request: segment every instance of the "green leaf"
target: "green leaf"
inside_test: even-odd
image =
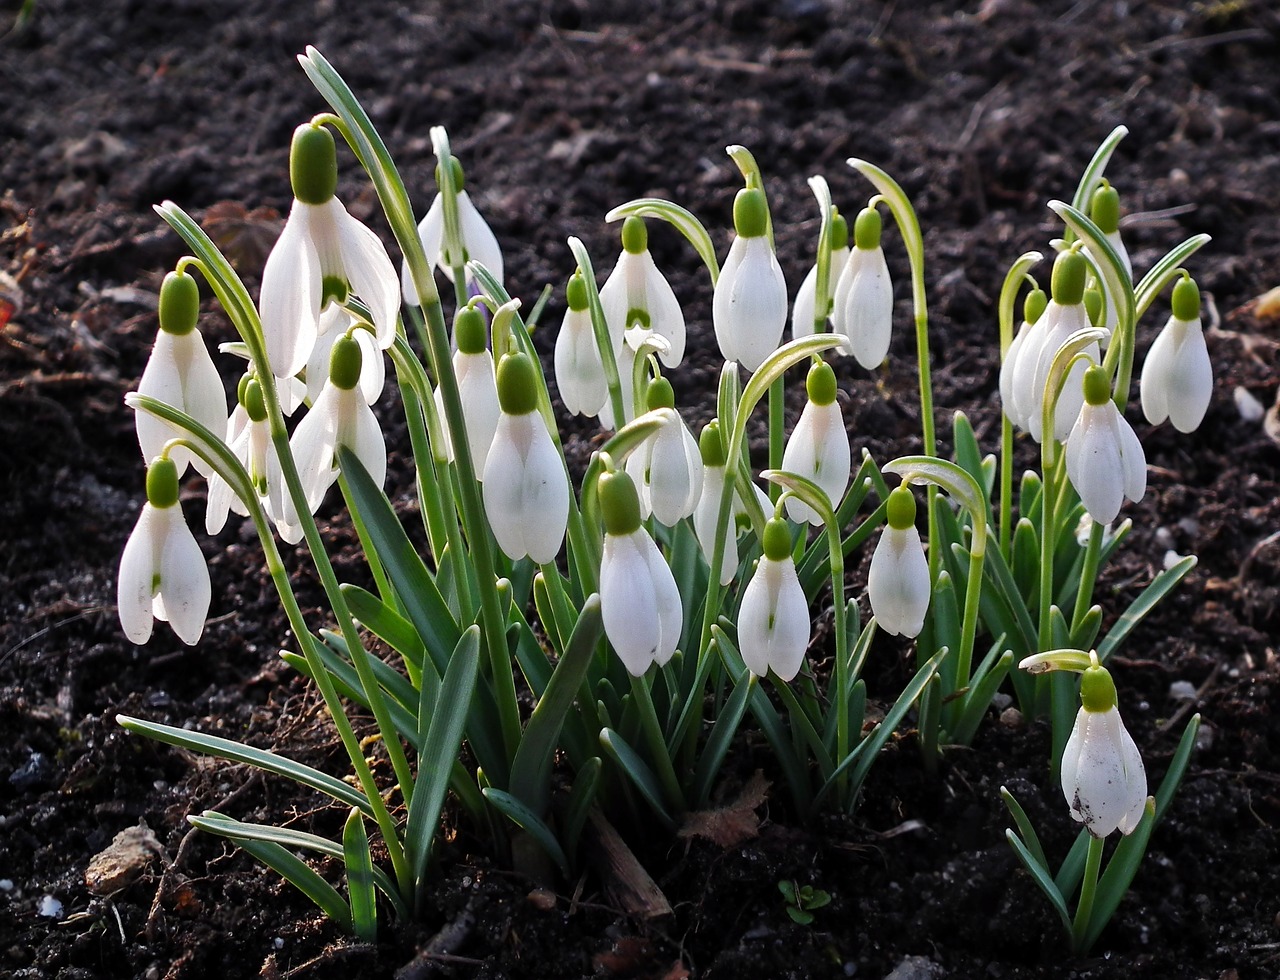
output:
[[[956,411],[953,420],[953,429],[955,460],[958,465],[973,478],[976,484],[980,489],[984,487],[987,478],[983,468],[983,458],[971,424],[964,412]],[[983,496],[988,509],[991,502],[984,491]]]
[[[369,708],[368,701],[355,669],[344,659],[322,644],[317,644],[317,650],[324,666],[340,696],[367,709]],[[399,735],[416,748],[419,742],[418,727],[414,714],[392,698],[386,705],[393,726]],[[303,656],[287,651],[281,651],[281,659],[305,677],[315,679],[309,662]]]
[[[1082,211],[1088,211],[1094,191],[1101,182],[1107,165],[1118,144],[1128,133],[1127,127],[1121,125],[1114,128],[1105,140],[1101,143],[1083,172],[1073,199],[1073,206]]]
[[[1079,950],[1082,954],[1087,952],[1096,941],[1114,914],[1130,885],[1145,854],[1156,819],[1154,801],[1149,797],[1146,810],[1136,829],[1121,840],[1099,880],[1092,910]]]
[[[364,942],[375,942],[377,937],[377,913],[373,874],[373,865],[362,815],[357,809],[353,809],[344,825],[343,846],[353,930],[356,936]]]
[[[1012,829],[1006,829],[1006,838],[1025,867],[1057,912],[1069,936],[1072,934],[1072,922],[1063,897],[1048,874]]]
[[[1021,839],[1029,854],[1034,860],[1038,867],[1046,873],[1049,873],[1049,865],[1035,830],[1024,810],[1013,795],[1006,787],[1002,786],[1000,790],[1000,795],[1016,824]]]
[[[1169,281],[1178,275],[1179,269],[1188,258],[1211,240],[1211,236],[1203,233],[1191,237],[1172,249],[1156,263],[1142,279],[1135,289],[1135,317],[1140,318]]]
[[[717,776],[747,707],[748,699],[758,683],[756,676],[748,672],[735,685],[733,693],[723,707],[718,711],[710,734],[699,758],[694,780],[692,797],[697,808],[705,807]]]
[[[1004,638],[1000,638],[980,666],[970,682],[970,689],[965,698],[959,721],[954,731],[949,733],[949,739],[954,743],[964,745],[970,744],[999,687],[1013,665],[1014,659],[1012,652],[1006,651],[997,658],[993,657]]]
[[[1190,555],[1184,557],[1170,568],[1161,572],[1128,607],[1109,631],[1097,650],[1099,658],[1104,663],[1134,629],[1151,611],[1197,564],[1197,557]]]
[[[596,799],[601,779],[602,761],[598,756],[589,757],[575,776],[564,812],[563,828],[563,840],[565,847],[570,855],[576,854],[583,829]]]
[[[713,287],[719,276],[719,267],[713,243],[704,226],[691,212],[671,202],[656,198],[643,198],[630,201],[614,208],[606,214],[605,220],[611,222],[631,216],[659,218],[674,226],[690,242],[708,270]]]
[[[635,749],[630,746],[617,731],[605,727],[600,734],[600,742],[606,753],[638,789],[661,821],[669,829],[675,829],[676,823],[665,807],[661,786],[652,771]]]
[[[536,813],[516,797],[495,788],[490,787],[483,790],[484,797],[514,823],[527,833],[555,863],[566,879],[570,877],[569,862],[563,850],[548,826]]]
[[[310,899],[330,918],[348,932],[353,931],[353,921],[350,907],[333,886],[326,881],[306,863],[279,844],[273,842],[247,838],[233,838],[238,846],[283,877]]]
[[[361,587],[351,584],[344,584],[340,587],[354,618],[363,626],[397,652],[404,660],[412,682],[415,676],[413,672],[421,672],[426,656],[426,651],[420,637],[407,619],[376,596]]]

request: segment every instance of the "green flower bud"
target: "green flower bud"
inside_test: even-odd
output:
[[[1029,324],[1036,323],[1047,307],[1048,298],[1044,291],[1037,287],[1028,293],[1024,301],[1024,320]]]
[[[1177,319],[1185,321],[1191,321],[1200,317],[1200,295],[1198,287],[1194,280],[1188,276],[1184,276],[1176,283],[1172,292],[1172,315]]]
[[[245,405],[246,394],[248,383],[253,380],[255,376],[252,372],[247,372],[242,375],[237,384],[236,394],[237,402],[242,405]]]
[[[702,429],[699,439],[700,456],[704,466],[722,467],[726,465],[727,453],[723,440],[718,421],[713,419]]]
[[[832,219],[831,228],[831,247],[833,251],[847,248],[849,241],[849,226],[846,218],[837,212]]]
[[[768,222],[768,212],[766,200],[763,190],[756,188],[743,188],[736,194],[733,210],[733,219],[736,232],[739,237],[748,238],[763,237],[766,233]]]
[[[888,526],[895,530],[904,530],[914,526],[916,515],[916,501],[911,489],[904,484],[891,491],[887,503],[886,513]]]
[[[536,370],[528,355],[521,351],[517,351],[503,355],[497,370],[497,384],[500,407],[502,411],[510,415],[523,415],[535,411],[537,402],[536,391]]]
[[[631,254],[641,254],[647,250],[647,228],[643,219],[637,216],[630,216],[625,219],[622,230],[621,237],[624,250]]]
[[[1096,406],[1104,404],[1111,398],[1110,378],[1106,369],[1098,365],[1093,365],[1086,370],[1083,382],[1085,400],[1089,405]]]
[[[806,380],[806,388],[808,400],[817,405],[830,405],[836,400],[837,386],[834,372],[830,365],[825,362],[820,361],[815,363],[810,367]]]
[[[1104,179],[1093,193],[1090,208],[1090,217],[1102,232],[1106,234],[1111,234],[1117,232],[1120,215],[1119,193]]]
[[[1089,321],[1094,326],[1103,325],[1104,296],[1096,280],[1092,280],[1084,292],[1083,299]]]
[[[362,353],[358,343],[353,337],[344,334],[335,341],[330,356],[330,379],[335,386],[343,390],[350,390],[355,388],[359,381],[362,365]]]
[[[168,333],[179,336],[188,334],[196,327],[199,311],[199,290],[195,279],[187,273],[174,271],[166,275],[161,285],[158,309],[160,327]]]
[[[241,402],[249,419],[254,422],[261,422],[266,419],[267,413],[263,391],[260,382],[255,378],[250,378],[244,388],[244,392]]]
[[[1117,692],[1109,671],[1099,664],[1088,668],[1082,673],[1080,694],[1083,707],[1089,712],[1101,712],[1109,710],[1117,705]]]
[[[792,552],[792,541],[790,528],[784,519],[774,517],[766,522],[763,538],[763,551],[766,558],[773,561],[781,561],[790,557]]]
[[[662,408],[674,409],[675,405],[674,392],[671,384],[665,377],[658,377],[650,383],[646,392],[646,405],[650,411]]]
[[[641,525],[641,515],[638,494],[632,479],[624,470],[618,470],[601,475],[597,485],[597,490],[606,533],[614,535],[627,535],[637,530]]]
[[[855,222],[854,231],[854,238],[857,249],[872,250],[880,246],[882,227],[882,220],[877,208],[868,207],[861,210]]]
[[[293,135],[290,153],[290,178],[294,196],[297,200],[310,205],[321,205],[333,198],[337,187],[336,144],[328,128],[307,123],[297,128]]]
[[[179,483],[177,467],[167,456],[160,456],[153,460],[147,469],[146,480],[146,491],[148,502],[153,506],[159,508],[167,508],[176,504],[179,496]]]
[[[1088,262],[1077,250],[1068,250],[1058,254],[1053,268],[1051,287],[1052,299],[1063,307],[1082,303],[1088,272]]]
[[[458,351],[465,354],[480,354],[486,349],[486,323],[480,310],[471,306],[465,306],[457,311],[454,322],[454,336]]]
[[[588,292],[583,275],[579,269],[569,280],[566,289],[566,301],[570,309],[576,312],[586,310],[589,305]]]

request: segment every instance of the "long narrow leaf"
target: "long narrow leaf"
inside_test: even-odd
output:
[[[599,787],[602,767],[602,760],[597,756],[591,756],[583,765],[575,776],[565,808],[562,833],[564,846],[570,856],[577,853],[582,830],[594,805]]]
[[[353,923],[350,907],[333,886],[326,881],[313,869],[294,854],[277,843],[246,838],[232,838],[238,846],[283,877],[310,899],[345,930],[351,931]]]
[[[747,707],[748,700],[757,683],[757,676],[748,672],[736,683],[733,693],[718,713],[710,735],[701,753],[695,774],[692,797],[697,807],[702,808],[707,803],[714,782]]]
[[[1105,662],[1130,633],[1151,611],[1197,564],[1197,557],[1189,554],[1168,569],[1161,572],[1128,607],[1109,631],[1097,650],[1100,661]]]
[[[514,823],[527,833],[556,864],[560,871],[567,879],[570,875],[569,862],[563,850],[549,827],[531,808],[511,794],[490,787],[483,790],[485,798]]]
[[[1059,915],[1068,935],[1072,933],[1072,921],[1063,898],[1052,880],[1012,829],[1006,829],[1006,838],[1023,864]]]
[[[605,727],[600,734],[600,742],[605,751],[642,794],[659,818],[668,829],[673,829],[677,824],[666,808],[661,787],[655,775],[639,754],[626,741],[617,731]]]
[[[375,943],[377,936],[377,911],[373,875],[373,865],[362,815],[353,808],[344,826],[343,839],[343,852],[346,871],[353,932],[362,941]]]

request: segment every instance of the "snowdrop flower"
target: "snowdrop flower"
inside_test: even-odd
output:
[[[657,378],[650,385],[646,394],[649,411],[664,408],[671,410],[671,416],[665,424],[643,442],[627,459],[626,470],[638,487],[642,519],[652,514],[663,525],[673,527],[683,518],[691,516],[702,494],[703,484],[703,465],[698,444],[681,418],[674,410],[674,395],[670,382],[664,378]]]
[[[460,236],[464,253],[457,265],[462,265],[471,260],[479,261],[501,284],[504,274],[504,262],[497,239],[465,189],[463,169],[457,159],[453,158],[453,182],[456,194]],[[438,193],[417,228],[428,261],[432,266],[441,270],[450,282],[454,281],[452,257],[445,255],[444,226],[444,197]],[[419,306],[419,300],[406,261],[401,267],[402,294],[406,305]]]
[[[751,672],[763,678],[771,668],[784,682],[793,679],[800,669],[811,634],[811,624],[807,600],[799,582],[792,554],[791,533],[785,521],[776,517],[767,522],[764,535],[763,554],[743,594],[738,617],[738,642],[743,661]]]
[[[474,472],[479,476],[483,473],[500,415],[498,392],[492,356],[486,346],[486,322],[480,310],[470,305],[459,310],[455,318],[454,335],[456,347],[452,362],[462,405],[467,439]],[[434,396],[439,416],[445,428],[447,458],[453,461],[454,449],[445,414],[442,392],[437,388]]]
[[[713,420],[703,428],[699,440],[699,451],[703,466],[703,490],[692,516],[695,533],[706,562],[710,566],[713,560],[719,510],[724,491],[726,471],[726,450],[718,420]],[[727,585],[733,578],[738,568],[739,558],[737,544],[738,529],[750,523],[740,486],[736,483],[720,570],[720,585]],[[767,495],[753,483],[751,489],[763,511],[768,512],[772,505]]]
[[[684,317],[672,289],[656,266],[647,246],[647,229],[642,218],[631,216],[625,220],[622,231],[623,250],[613,270],[600,290],[600,300],[616,353],[620,350],[624,331],[638,322],[666,340],[669,346],[660,356],[663,364],[670,368],[678,366],[683,359],[686,340],[686,331]]]
[[[240,385],[237,405],[227,426],[227,441],[231,451],[245,467],[266,513],[274,520],[282,518],[285,490],[283,476],[271,436],[261,385],[256,378],[247,375]],[[233,491],[228,483],[215,473],[210,477],[206,505],[206,530],[211,536],[219,533],[225,525],[229,510],[241,516],[248,516],[248,508]]]
[[[725,361],[736,361],[753,373],[779,345],[787,317],[787,295],[784,277],[766,233],[768,216],[764,192],[757,188],[746,188],[738,192],[734,205],[735,238],[715,286],[713,297],[713,324],[720,349]]]
[[[1084,824],[1091,835],[1100,839],[1118,829],[1126,836],[1138,827],[1144,814],[1147,800],[1147,783],[1142,759],[1118,712],[1116,689],[1108,671],[1097,663],[1096,653],[1090,653],[1093,664],[1084,671],[1081,680],[1081,707],[1064,751],[1061,764],[1061,786],[1073,819]]]
[[[878,367],[887,356],[892,331],[893,293],[887,265],[880,243],[882,220],[874,206],[861,210],[854,227],[854,245],[836,284],[832,319],[834,330],[849,338],[853,354],[861,366],[869,370]]]
[[[384,437],[377,421],[359,388],[363,357],[358,341],[345,334],[334,343],[330,360],[329,378],[309,411],[294,431],[290,443],[309,513],[316,513],[329,488],[338,476],[336,453],[340,445],[353,451],[377,486],[384,484],[386,470],[386,451]],[[291,495],[285,495],[277,525],[283,539],[290,544],[299,542],[304,532]]]
[[[1090,203],[1090,217],[1099,228],[1120,258],[1125,273],[1132,282],[1132,262],[1119,231],[1120,208],[1119,195],[1105,178],[1094,191]],[[1113,333],[1118,323],[1118,302],[1103,283],[1100,290],[1106,301],[1106,318],[1100,324]]]
[[[1186,433],[1197,429],[1207,411],[1212,392],[1212,369],[1201,325],[1199,291],[1194,281],[1186,275],[1173,287],[1172,314],[1150,349],[1141,374],[1140,391],[1144,415],[1151,424],[1160,424],[1168,418],[1179,431]]]
[[[394,341],[399,304],[395,270],[380,239],[346,211],[334,195],[337,183],[336,150],[332,134],[324,127],[306,124],[295,129],[290,156],[290,177],[295,198],[286,224],[264,267],[260,303],[262,325],[273,374],[281,378],[292,377],[307,364],[318,333],[321,310],[331,301],[344,302],[350,290],[359,296],[371,311],[379,349],[387,349]]]
[[[138,392],[182,410],[218,437],[226,430],[228,418],[225,391],[220,377],[196,324],[199,311],[198,287],[194,278],[185,272],[167,273],[161,287],[159,303],[159,330],[151,354],[138,385]],[[136,430],[144,458],[150,460],[160,455],[166,442],[179,434],[173,426],[142,411],[135,413]],[[176,447],[168,454],[181,475],[190,463],[207,478],[213,471],[187,448]]]
[[[900,486],[891,492],[887,504],[887,524],[873,555],[869,571],[868,592],[871,608],[879,626],[890,636],[916,637],[923,627],[932,592],[928,565],[915,523],[916,503],[911,490],[905,486]]]
[[[1001,367],[999,378],[999,387],[1003,410],[1011,422],[1024,430],[1029,427],[1028,421],[1015,404],[1014,389],[1014,376],[1017,363],[1035,324],[1044,313],[1049,299],[1043,290],[1037,287],[1030,290],[1024,300],[1024,317],[1018,331],[1005,354]]]
[[[501,413],[482,475],[482,500],[493,534],[501,550],[513,561],[527,556],[540,565],[554,560],[566,532],[569,509],[569,487],[564,464],[553,443],[542,415],[537,410],[534,364],[524,352],[506,353],[497,367],[497,386]]]
[[[837,388],[834,372],[830,365],[819,361],[810,368],[806,382],[808,400],[799,420],[786,444],[781,469],[811,480],[826,493],[834,508],[839,506],[849,482],[851,469],[851,454],[848,436],[836,396]],[[820,524],[822,519],[818,512],[794,496],[788,496],[785,504],[788,518],[798,523]]]
[[[802,283],[794,301],[792,315],[792,339],[813,335],[817,321],[816,310],[817,263],[810,269]],[[846,219],[837,213],[834,217],[831,228],[831,251],[829,267],[829,277],[835,278],[846,265],[850,252],[848,244],[848,225]],[[828,300],[828,314],[822,321],[828,322],[832,307],[830,294]]]
[[[372,406],[381,395],[385,381],[385,362],[374,335],[369,329],[350,330],[357,324],[356,318],[344,308],[331,303],[320,315],[317,338],[306,366],[306,394],[309,401],[314,403],[329,375],[329,361],[334,343],[349,332],[362,349],[362,364],[359,385],[366,402]]]
[[[169,622],[177,636],[187,645],[195,645],[202,633],[211,600],[210,577],[204,557],[184,519],[179,501],[179,469],[171,459],[160,455],[148,467],[146,486],[147,502],[125,547],[120,564],[117,596],[119,617],[126,637],[134,644],[147,643],[156,619]]]
[[[1090,516],[1099,524],[1106,525],[1115,520],[1125,496],[1135,502],[1142,499],[1146,486],[1145,454],[1136,435],[1111,398],[1110,380],[1104,367],[1093,365],[1085,373],[1083,384],[1083,405],[1065,444],[1065,460],[1068,476]]]
[[[608,399],[608,390],[601,356],[596,340],[590,314],[587,287],[579,269],[569,280],[566,290],[567,311],[556,339],[554,355],[554,368],[557,387],[565,407],[572,415],[596,416]]]
[[[681,599],[670,568],[641,522],[639,500],[633,481],[624,471],[613,471],[600,476],[598,490],[605,531],[600,572],[600,602],[605,633],[629,673],[637,677],[642,676],[651,664],[665,665],[671,657],[679,641],[682,625]]]

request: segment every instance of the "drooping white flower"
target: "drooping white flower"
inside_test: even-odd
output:
[[[537,411],[534,367],[528,356],[521,351],[504,355],[498,367],[497,384],[501,413],[482,476],[482,501],[498,547],[513,561],[527,556],[541,565],[554,560],[566,533],[569,509],[569,486],[565,469],[541,414]]]
[[[810,269],[801,284],[792,307],[792,339],[813,335],[818,318],[815,311],[818,267],[816,263]],[[828,270],[828,305],[832,307],[833,288],[841,272],[847,263],[850,251],[848,243],[848,226],[844,216],[837,214],[832,222],[831,239],[831,252]]]
[[[1082,408],[1065,444],[1065,460],[1068,476],[1092,519],[1103,526],[1114,521],[1125,497],[1135,502],[1140,501],[1146,489],[1146,469],[1145,456],[1140,441],[1111,398],[1110,382],[1104,367],[1094,366],[1087,369],[1082,386]]]
[[[660,377],[651,383],[647,393],[648,407],[651,411],[660,408],[671,409],[670,419],[632,452],[626,463],[626,470],[638,488],[642,518],[647,518],[651,513],[662,524],[673,528],[682,518],[691,516],[702,493],[703,483],[703,466],[698,445],[682,419],[674,410],[674,395],[669,381]]]
[[[659,355],[663,364],[670,368],[678,366],[683,359],[686,341],[686,329],[683,314],[672,289],[656,266],[647,246],[647,231],[642,218],[632,216],[625,220],[622,233],[623,250],[613,270],[600,290],[600,301],[616,353],[620,350],[624,333],[638,322],[667,341],[668,348]]]
[[[556,340],[554,355],[554,367],[556,382],[563,404],[571,414],[595,417],[608,399],[608,390],[602,358],[597,343],[591,318],[586,284],[579,270],[570,279],[566,289],[567,310]]]
[[[849,338],[852,353],[862,367],[871,370],[882,364],[887,355],[892,333],[893,291],[886,260],[880,244],[882,221],[876,208],[864,208],[855,221],[854,242],[836,284],[832,317],[833,329]]]
[[[692,515],[695,533],[706,562],[710,566],[713,560],[719,512],[724,493],[726,470],[726,452],[718,421],[714,420],[704,427],[699,439],[699,451],[703,466],[703,489]],[[723,558],[720,568],[720,585],[728,585],[736,573],[739,561],[737,542],[739,523],[748,521],[747,510],[742,498],[743,488],[736,483],[723,551]],[[751,489],[763,511],[771,506],[769,498],[753,483]]]
[[[242,395],[227,425],[227,440],[229,449],[244,466],[268,516],[277,522],[283,516],[284,480],[278,457],[272,440],[260,383],[250,377],[242,386]],[[212,535],[219,533],[225,525],[229,510],[241,516],[248,516],[248,508],[223,478],[216,473],[210,476],[206,504],[206,532]]]
[[[339,337],[344,336],[356,322],[356,318],[345,309],[335,304],[329,304],[320,315],[318,334],[306,367],[306,391],[308,400],[315,403],[329,375],[329,363],[333,345]],[[367,403],[373,405],[381,395],[385,382],[385,361],[374,334],[367,329],[358,329],[350,332],[361,348],[362,364],[359,387]]]
[[[629,673],[639,678],[653,664],[664,665],[671,657],[679,641],[683,619],[681,599],[671,571],[651,537],[641,524],[638,495],[630,477],[623,470],[603,474],[598,483],[601,511],[606,526],[600,570],[600,603],[605,634]]]
[[[362,355],[357,341],[347,335],[335,341],[331,356],[329,379],[309,411],[294,431],[290,444],[309,512],[314,515],[338,475],[337,448],[344,445],[357,457],[374,482],[381,487],[386,476],[386,449],[382,430],[359,388]],[[285,494],[277,528],[285,542],[296,543],[303,535],[301,521],[291,496]]]
[[[371,312],[379,349],[387,349],[394,341],[399,304],[396,273],[383,244],[374,233],[350,215],[334,195],[337,180],[336,151],[332,135],[324,127],[305,124],[295,131],[291,152],[291,177],[295,198],[284,229],[264,267],[260,303],[262,324],[273,375],[283,378],[292,377],[307,364],[318,333],[320,313],[329,300],[345,301],[349,291],[359,296]]]
[[[1211,399],[1213,382],[1212,369],[1199,314],[1199,290],[1192,279],[1184,276],[1173,289],[1173,313],[1150,348],[1141,375],[1140,392],[1144,415],[1151,424],[1160,424],[1168,418],[1179,431],[1186,433],[1198,428],[1206,413]]]
[[[1147,800],[1147,784],[1143,762],[1134,741],[1125,728],[1118,711],[1115,685],[1106,669],[1097,664],[1094,653],[1095,664],[1084,671],[1081,681],[1082,704],[1063,754],[1061,765],[1061,786],[1072,817],[1096,837],[1104,837],[1118,829],[1127,836],[1137,828],[1144,814]]]
[[[808,399],[800,417],[786,444],[782,461],[782,469],[813,481],[826,493],[834,508],[838,507],[848,485],[851,471],[851,453],[848,436],[836,395],[836,380],[832,368],[824,362],[817,362],[810,369],[806,383]],[[821,515],[802,500],[789,496],[785,504],[788,517],[798,523],[822,524]]]
[[[185,273],[171,272],[166,276],[161,288],[159,306],[160,327],[152,351],[138,385],[138,392],[182,410],[218,437],[225,432],[228,418],[226,396],[221,379],[196,324],[199,310],[198,288],[193,277]],[[172,425],[139,410],[135,415],[135,426],[144,458],[150,460],[160,455],[166,442],[180,434]],[[175,447],[168,455],[181,475],[190,463],[207,478],[212,471],[200,458],[184,447]]]
[[[737,362],[753,373],[779,345],[787,318],[787,295],[784,277],[766,233],[768,215],[763,191],[749,188],[738,192],[734,207],[734,221],[737,234],[716,283],[713,298],[713,323],[719,347],[725,360]]]
[[[868,580],[868,594],[872,611],[880,628],[890,635],[917,636],[923,627],[932,593],[928,564],[918,532],[914,524],[916,504],[910,489],[901,485],[890,493],[887,510],[887,523],[872,557]]]
[[[124,633],[131,643],[142,644],[149,640],[155,619],[169,622],[177,636],[187,645],[195,645],[202,633],[211,600],[210,577],[204,557],[184,519],[178,497],[178,469],[171,460],[162,457],[152,462],[147,475],[147,502],[125,547],[120,564],[117,595],[118,612]]]
[[[1119,230],[1120,210],[1119,194],[1105,178],[1093,192],[1090,204],[1090,217],[1102,232],[1120,260],[1124,273],[1132,283],[1132,262]],[[1109,285],[1105,281],[1099,286],[1106,305],[1106,318],[1103,324],[1109,333],[1113,333],[1118,323],[1118,303]]]
[[[455,341],[457,348],[452,358],[453,369],[457,381],[473,468],[478,477],[482,476],[500,416],[500,411],[495,371],[491,354],[486,346],[486,324],[479,309],[468,306],[460,310],[455,319]],[[445,430],[447,459],[454,460],[454,448],[445,412],[442,392],[438,387],[434,395],[438,413]]]
[[[763,547],[764,552],[743,594],[738,617],[738,645],[744,663],[751,672],[763,678],[771,668],[784,682],[793,679],[800,669],[811,634],[811,623],[807,600],[799,581],[791,549],[791,534],[784,520],[773,518],[766,524]]]
[[[1037,323],[1045,311],[1048,301],[1047,295],[1037,287],[1029,292],[1024,301],[1024,317],[1017,333],[1004,355],[999,376],[999,387],[1004,413],[1012,423],[1025,431],[1028,427],[1028,420],[1015,402],[1014,381],[1016,366]]]
[[[459,231],[464,253],[457,264],[463,266],[470,260],[479,261],[501,284],[504,276],[504,263],[500,247],[494,234],[465,189],[463,171],[457,159],[453,157],[453,174],[459,222]],[[450,282],[454,281],[453,265],[444,250],[444,195],[437,194],[418,226],[418,231],[428,262],[435,268],[439,268]],[[402,263],[402,296],[407,305],[418,306],[419,300],[406,263]]]

